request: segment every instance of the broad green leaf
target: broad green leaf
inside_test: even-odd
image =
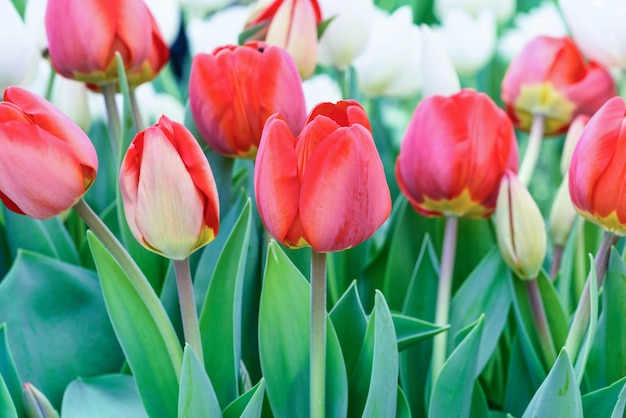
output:
[[[68,232],[58,216],[47,220],[40,220],[12,212],[4,207],[4,214],[6,221],[5,229],[6,237],[12,257],[15,258],[19,249],[27,250],[51,257],[71,264],[80,265],[80,262],[77,250]]]
[[[488,405],[487,400],[481,386],[478,382],[475,382],[472,397],[470,413],[470,418],[486,418],[489,414]]]
[[[611,415],[611,418],[622,418],[624,415],[626,407],[626,386],[624,386],[620,392],[616,403]]]
[[[348,417],[394,417],[396,412],[397,395],[398,365],[399,364],[397,342],[391,314],[382,293],[376,291],[374,309],[369,319],[365,338],[354,371],[350,377]]]
[[[71,382],[64,393],[61,413],[64,418],[108,418],[112,417],[119,418],[147,418],[148,416],[144,409],[134,380],[131,376],[118,374],[105,375],[87,378],[80,378]]]
[[[485,320],[480,347],[478,366],[478,370],[482,370],[496,348],[500,335],[505,327],[511,302],[511,296],[508,283],[510,279],[510,273],[497,247],[493,247],[487,255],[468,277],[455,294],[451,303],[450,324],[449,335],[454,336],[461,330],[484,314]],[[448,338],[448,352],[452,350],[453,338]]]
[[[309,403],[310,372],[309,349],[310,285],[295,266],[287,257],[276,242],[272,241],[269,245],[260,305],[259,342],[261,365],[266,384],[266,391],[274,416],[278,418],[289,418],[308,417],[310,412]],[[347,379],[339,342],[332,323],[328,319],[327,326],[326,366],[327,373],[326,386],[326,417],[345,417],[347,408]]]
[[[212,384],[201,362],[191,347],[187,344],[184,350],[178,404],[178,418],[193,418],[206,417],[217,418],[222,417],[220,406]]]
[[[479,373],[478,366],[480,347],[485,319],[483,315],[473,324],[465,337],[447,359],[434,385],[429,406],[429,417],[465,417],[469,416],[475,381]]]
[[[626,266],[622,260],[620,254],[613,248],[610,259],[609,267],[604,285],[606,318],[606,338],[605,342],[606,370],[606,377],[608,382],[613,382],[621,378],[626,375]]]
[[[16,402],[22,397],[13,392],[22,390],[18,375],[12,369],[10,358],[5,350],[10,347],[16,369],[22,382],[30,382],[37,387],[58,407],[67,384],[80,375],[94,375],[113,372],[118,369],[124,359],[108,318],[95,274],[91,271],[37,254],[19,251],[11,270],[0,284],[0,322],[6,322],[6,337],[9,344],[2,344],[2,373]]]
[[[411,347],[417,343],[433,336],[441,332],[447,331],[449,327],[447,326],[441,326],[404,315],[398,314],[392,314],[392,317],[397,338],[398,350],[401,351]]]
[[[609,418],[617,405],[620,395],[626,387],[626,377],[623,378],[607,387],[585,394],[582,398],[582,403],[584,415],[586,417]]]
[[[1,374],[0,377],[0,416],[4,418],[18,418],[18,414],[6,384]]]
[[[250,201],[248,201],[225,244],[214,271],[199,320],[205,368],[214,385],[220,404],[224,408],[239,396],[238,384],[241,355],[241,328],[243,283],[251,220]]]
[[[564,346],[567,337],[569,322],[566,313],[562,306],[556,290],[552,282],[542,269],[539,274],[536,280],[539,288],[546,315],[555,347],[557,351]]]
[[[395,418],[411,418],[410,407],[406,396],[399,385],[397,391],[397,404]]]
[[[178,398],[179,375],[182,362],[182,354],[178,339],[163,307],[147,282],[136,283],[131,280],[96,237],[88,230],[88,240],[96,264],[105,301],[111,322],[136,380],[138,389],[146,410],[151,418],[164,417],[175,417]]]
[[[578,385],[582,382],[584,376],[587,363],[594,340],[596,337],[596,330],[598,319],[598,300],[597,277],[593,256],[589,254],[590,263],[589,284],[589,292],[590,298],[589,302],[590,306],[590,315],[589,324],[587,332],[586,340],[582,345],[578,356],[575,362],[575,370],[578,377]]]
[[[531,376],[529,368],[527,366],[519,336],[513,338],[510,357],[508,363],[508,373],[505,387],[504,410],[508,411],[517,417],[522,415],[533,396],[540,383],[535,385]]]
[[[259,418],[261,415],[265,391],[265,380],[262,378],[255,386],[234,401],[224,410],[223,414],[224,418]]]
[[[581,396],[574,370],[566,350],[564,348],[559,355],[548,375],[535,394],[523,415],[522,418],[552,418],[556,417],[583,418],[583,410]]]
[[[20,379],[17,371],[12,353],[8,343],[7,330],[6,324],[2,324],[0,327],[0,374],[11,396],[15,408],[19,416],[23,416],[22,388]]]
[[[353,280],[358,277],[363,277],[363,272],[367,264],[370,245],[370,241],[368,240],[354,247],[343,251],[327,254],[327,273],[328,291],[330,303],[336,303],[338,299],[348,288]]]
[[[438,263],[430,240],[427,235],[422,244],[420,253],[413,270],[402,313],[407,316],[422,319],[428,321],[433,321],[434,317],[438,280]],[[426,416],[426,407],[424,394],[427,390],[427,382],[429,371],[430,360],[432,356],[432,341],[428,340],[418,343],[412,347],[400,352],[400,381],[411,407],[412,416],[417,418]]]
[[[354,280],[347,290],[342,296],[330,312],[330,316],[339,339],[346,368],[347,375],[351,375],[357,362],[360,349],[363,343],[367,327],[367,318],[359,297],[355,281]]]

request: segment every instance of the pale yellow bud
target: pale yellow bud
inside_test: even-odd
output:
[[[555,197],[551,210],[549,220],[549,231],[551,240],[553,245],[563,247],[566,243],[577,215],[577,213],[571,201],[568,184],[568,176],[566,175],[563,179]]]

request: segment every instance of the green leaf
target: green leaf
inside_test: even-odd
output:
[[[558,293],[553,284],[544,271],[541,270],[536,280],[539,288],[547,319],[555,347],[558,350],[565,345],[566,340],[569,327],[569,320],[561,304]]]
[[[16,410],[19,416],[23,416],[22,386],[8,342],[7,329],[6,323],[0,325],[0,374],[9,392]]]
[[[511,303],[511,294],[509,290],[510,271],[504,262],[497,247],[493,247],[491,250],[467,278],[463,284],[456,292],[451,302],[450,327],[449,335],[455,335],[461,330],[484,314],[485,320],[480,347],[479,358],[477,368],[482,371],[497,345],[500,336],[506,324]],[[453,340],[451,337],[448,341],[448,351],[452,350]]]
[[[522,418],[552,418],[556,417],[583,418],[583,410],[581,396],[574,370],[566,350],[564,348],[559,355],[548,375],[535,394],[523,415]]]
[[[319,39],[321,38],[328,27],[328,26],[336,17],[337,16],[332,16],[328,18],[319,23],[317,27],[317,38]]]
[[[534,384],[527,365],[519,335],[513,338],[510,356],[508,363],[508,373],[505,388],[504,410],[508,411],[516,416],[521,416],[532,398],[540,383]]]
[[[267,27],[268,23],[264,22],[257,25],[251,27],[241,32],[238,36],[238,44],[241,45],[245,44],[248,41],[253,39],[255,35],[256,35],[260,32]]]
[[[366,335],[353,373],[350,377],[348,417],[394,417],[396,412],[398,368],[399,362],[395,331],[391,314],[382,293],[376,291],[374,309],[369,319]]]
[[[489,414],[488,405],[486,397],[481,386],[478,382],[474,382],[474,389],[472,395],[470,414],[469,417],[472,418],[486,418]]]
[[[266,383],[266,391],[274,416],[278,418],[289,418],[308,417],[310,412],[309,404],[310,370],[309,350],[310,286],[306,280],[276,242],[269,243],[259,315],[259,346],[262,370]],[[327,326],[326,366],[327,373],[326,384],[326,417],[345,417],[347,408],[347,380],[339,342],[332,323],[328,319]]]
[[[109,316],[137,383],[139,392],[145,407],[150,417],[175,417],[178,397],[179,375],[182,362],[182,354],[178,339],[166,313],[156,295],[147,282],[139,289],[126,274],[96,237],[88,230],[88,240],[97,268],[103,293]]]
[[[611,415],[611,418],[623,418],[626,407],[626,386],[624,386],[620,392],[616,403]]]
[[[230,403],[237,398],[239,394],[238,385],[241,356],[241,333],[242,299],[243,285],[251,221],[250,199],[249,199],[225,244],[214,271],[199,320],[205,368],[214,385],[220,404],[224,408]]]
[[[233,402],[224,410],[223,414],[224,418],[259,418],[261,415],[265,391],[265,381],[263,377],[256,385]]]
[[[485,320],[482,314],[479,319],[473,324],[465,337],[451,354],[444,364],[440,374],[435,383],[431,396],[428,415],[432,417],[464,417],[469,416],[475,380],[480,372],[477,367],[479,359],[480,347]]]
[[[626,375],[626,266],[622,260],[620,254],[613,248],[611,254],[609,266],[604,286],[605,299],[606,303],[605,309],[606,313],[606,338],[605,342],[606,370],[606,377],[608,382],[613,382],[621,378]]]
[[[215,418],[222,417],[220,406],[212,384],[201,362],[191,347],[187,344],[184,350],[178,404],[178,418],[215,417]]]
[[[351,375],[358,359],[359,352],[366,334],[367,324],[367,318],[359,297],[355,280],[352,283],[330,312],[330,316],[338,336],[346,368],[347,375]]]
[[[1,374],[0,377],[0,416],[4,418],[18,418],[18,414],[6,384]]]
[[[54,405],[59,407],[66,385],[80,375],[92,375],[116,371],[123,360],[123,356],[108,319],[96,276],[92,271],[36,254],[19,251],[11,270],[0,284],[0,322],[6,322],[6,337],[9,344],[2,344],[2,373],[17,405],[22,389],[18,376],[13,370],[7,348],[11,347],[14,363],[22,382],[30,382],[44,392]]]
[[[19,249],[35,252],[72,264],[80,265],[80,262],[77,250],[68,232],[58,216],[47,220],[40,220],[12,212],[4,207],[4,214],[6,221],[5,232],[12,258],[14,259]]]
[[[617,405],[620,395],[626,387],[626,377],[623,378],[607,387],[585,394],[582,398],[582,402],[584,417],[609,418]]]
[[[395,418],[411,418],[410,407],[406,396],[399,385],[397,391],[397,404]]]
[[[584,376],[587,363],[596,335],[596,331],[598,320],[598,296],[597,275],[592,254],[589,254],[590,266],[589,280],[590,312],[589,326],[587,332],[586,342],[581,346],[578,357],[575,363],[575,370],[578,377],[578,384],[580,385]]]
[[[398,350],[402,351],[413,346],[417,343],[433,336],[441,332],[448,330],[449,326],[441,326],[404,315],[398,314],[392,314],[392,317],[397,338]]]
[[[115,375],[105,375],[88,378],[80,378],[71,382],[64,393],[62,407],[62,418],[108,418],[112,417],[121,418],[147,418],[148,416],[141,402],[134,379],[127,375],[113,374]]]

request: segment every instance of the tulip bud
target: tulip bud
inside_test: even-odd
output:
[[[45,395],[30,383],[26,382],[23,386],[22,394],[25,413],[27,418],[58,418],[59,415]]]
[[[40,219],[53,217],[70,208],[83,196],[95,180],[98,164],[95,148],[88,137],[74,122],[44,99],[27,90],[17,87],[10,87],[5,90],[4,101],[0,103],[0,141],[1,145],[0,160],[0,199],[12,211]]]
[[[213,240],[218,233],[219,225],[219,203],[216,185],[208,162],[196,140],[185,127],[162,116],[158,123],[137,134],[130,146],[123,160],[120,172],[120,189],[124,204],[124,210],[129,227],[136,239],[148,249],[171,259],[180,260],[187,258],[191,253]]]
[[[540,211],[531,195],[512,172],[508,171],[503,176],[499,191],[494,219],[498,244],[503,258],[511,270],[522,279],[532,279],[536,278],[540,270],[546,254],[546,237],[545,224]]]
[[[566,243],[573,226],[577,213],[572,203],[569,193],[568,183],[570,183],[566,174],[561,184],[554,199],[551,210],[549,220],[550,229],[549,230],[551,240],[554,246],[564,247]]]
[[[169,60],[169,49],[164,39],[160,29],[152,13],[148,10],[151,26],[151,34],[152,34],[150,50],[146,59],[137,69],[128,73],[128,83],[131,89],[143,83],[148,82],[154,79]]]
[[[562,152],[560,166],[561,174],[565,176],[568,170],[574,149],[590,117],[586,115],[579,115],[574,120],[570,126],[567,133]]]

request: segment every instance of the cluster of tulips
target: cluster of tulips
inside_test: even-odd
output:
[[[585,336],[595,319],[591,313],[606,272],[611,249],[626,232],[626,201],[623,196],[626,171],[626,103],[618,96],[612,74],[600,64],[585,59],[572,39],[541,36],[531,41],[511,63],[502,82],[503,110],[487,94],[468,89],[421,98],[409,123],[393,168],[385,169],[365,106],[352,99],[317,104],[307,113],[301,82],[315,71],[318,28],[327,24],[315,0],[278,0],[260,8],[246,26],[250,39],[239,45],[225,45],[192,58],[187,98],[194,126],[188,127],[163,115],[154,125],[144,128],[136,118],[133,137],[124,138],[125,122],[120,120],[115,100],[116,91],[131,99],[136,87],[155,78],[169,59],[169,50],[151,13],[142,0],[100,1],[49,0],[45,11],[50,63],[59,75],[86,83],[91,90],[103,93],[109,112],[110,155],[116,165],[120,200],[128,230],[145,249],[173,261],[187,356],[207,365],[221,361],[209,358],[199,322],[190,267],[191,255],[217,238],[222,218],[233,203],[235,193],[231,190],[233,161],[252,161],[255,211],[268,235],[261,244],[269,259],[276,250],[269,236],[290,251],[301,248],[311,248],[309,338],[307,404],[284,409],[285,396],[269,383],[274,371],[261,364],[267,385],[265,412],[287,417],[285,411],[299,411],[297,416],[400,416],[402,392],[366,394],[367,402],[354,401],[358,389],[347,388],[344,402],[329,395],[330,355],[336,342],[348,341],[330,326],[327,303],[327,254],[357,248],[388,224],[392,209],[391,176],[404,197],[420,216],[445,218],[433,327],[438,327],[429,359],[430,416],[437,418],[451,361],[450,313],[459,220],[492,218],[501,258],[524,284],[545,369],[564,362],[570,366],[590,348]],[[148,279],[124,246],[87,204],[84,197],[97,180],[99,155],[87,134],[47,100],[23,88],[7,87],[0,108],[0,198],[8,210],[40,220],[65,215],[73,208],[93,232],[90,244],[102,281],[107,274],[96,240],[120,268],[116,272],[129,278],[137,292],[154,295]],[[554,280],[561,270],[562,254],[575,227],[577,214],[606,230],[563,342],[555,340],[541,294],[546,254],[552,249],[549,279]],[[554,199],[548,235],[543,216],[529,189],[544,137],[568,134],[561,164],[563,183]],[[159,408],[142,383],[145,367],[126,342],[118,316],[110,316],[149,416],[177,416]],[[221,405],[216,412],[196,397],[178,403],[178,416],[218,416],[240,391],[226,395],[213,383]],[[54,406],[30,384],[25,385],[25,416],[55,416]],[[226,184],[223,190],[206,156],[206,145],[225,162]],[[529,133],[523,161],[519,162],[516,131]],[[390,310],[377,294],[372,323]],[[379,398],[379,410],[369,403]],[[582,410],[577,399],[573,410]],[[196,128],[204,145],[194,136]],[[535,409],[543,401],[533,399]]]

